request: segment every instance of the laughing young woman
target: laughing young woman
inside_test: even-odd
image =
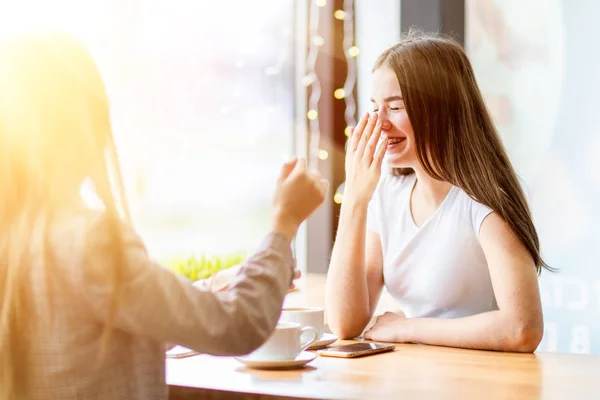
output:
[[[546,265],[541,257],[538,238],[523,191],[484,103],[467,56],[461,47],[452,40],[419,34],[410,36],[381,54],[374,66],[372,99],[374,114],[363,117],[351,135],[346,160],[346,186],[337,235],[328,272],[326,301],[330,328],[342,338],[358,337],[369,324],[384,286],[402,309],[402,313],[384,313],[364,335],[368,339],[392,342],[412,342],[453,347],[522,352],[534,352],[543,336],[543,320],[537,275]],[[384,154],[392,172],[380,174]]]

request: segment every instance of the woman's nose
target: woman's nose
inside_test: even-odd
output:
[[[392,124],[391,123],[387,118],[382,118],[380,115],[379,119],[383,131],[389,130],[392,128]]]

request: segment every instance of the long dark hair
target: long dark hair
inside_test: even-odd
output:
[[[503,218],[531,255],[538,273],[544,268],[552,270],[541,258],[539,240],[524,193],[498,133],[494,125],[477,84],[470,62],[463,48],[451,38],[411,31],[404,39],[381,54],[376,61],[373,70],[383,67],[389,68],[395,72],[401,89],[408,116],[414,132],[417,157],[425,172],[435,179],[445,181],[462,189],[473,199],[491,208]],[[407,175],[415,172],[409,168],[394,168],[391,172],[395,175]]]
[[[113,316],[118,303],[121,268],[117,267],[123,258],[121,231],[123,217],[130,219],[111,129],[107,95],[99,72],[87,49],[73,37],[60,33],[24,35],[7,39],[0,43],[0,324],[0,399],[26,398],[29,389],[28,352],[28,333],[33,330],[41,313],[35,311],[31,296],[31,261],[32,241],[42,225],[41,239],[47,246],[50,242],[48,238],[53,215],[64,207],[64,201],[74,200],[85,178],[91,180],[104,206],[115,257],[114,268],[106,268],[107,277],[115,284],[109,307],[109,319]],[[44,248],[46,289],[51,287],[50,282],[52,275],[49,251]],[[116,202],[112,182],[116,181],[120,201]],[[104,348],[108,338],[108,327],[103,340]]]

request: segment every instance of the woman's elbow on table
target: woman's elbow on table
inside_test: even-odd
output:
[[[342,340],[350,340],[354,339],[358,337],[362,334],[362,330],[352,331],[354,330],[350,330],[348,331],[340,331],[339,333],[333,332],[335,334]]]
[[[331,331],[341,339],[346,340],[355,338],[361,335],[366,325],[367,324],[358,324],[348,320],[342,320],[335,318],[329,318],[328,321],[328,325]]]
[[[524,324],[516,327],[513,331],[508,341],[506,350],[509,351],[524,353],[534,353],[541,341],[543,336],[543,323],[537,323],[535,324]]]

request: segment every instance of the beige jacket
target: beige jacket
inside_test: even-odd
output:
[[[34,254],[32,265],[32,301],[39,321],[51,320],[51,327],[40,326],[28,334],[31,340],[29,365],[34,399],[72,400],[77,399],[168,399],[168,389],[165,382],[165,343],[175,343],[203,353],[226,356],[247,354],[262,344],[274,329],[279,316],[284,297],[292,279],[293,259],[289,240],[275,232],[267,235],[255,254],[247,260],[227,290],[217,293],[195,287],[189,281],[179,278],[150,259],[141,241],[132,229],[125,229],[126,264],[120,265],[123,275],[123,296],[112,324],[105,359],[100,366],[99,361],[102,334],[107,323],[108,298],[111,286],[106,274],[111,254],[107,231],[100,215],[87,213],[55,224],[50,234],[50,246],[53,259],[47,276],[42,250]],[[51,277],[48,286],[43,276]]]

